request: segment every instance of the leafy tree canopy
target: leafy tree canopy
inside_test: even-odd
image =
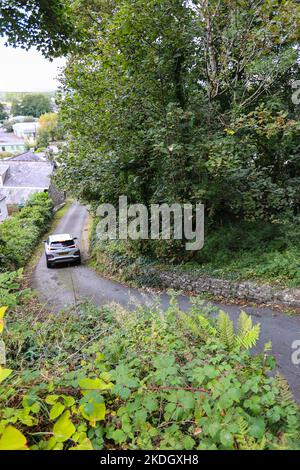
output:
[[[77,33],[74,28],[70,6],[70,2],[63,0],[2,0],[0,6],[0,36],[4,36],[7,40],[7,44],[28,49],[29,47],[34,46],[47,56],[52,56],[66,53],[74,43],[78,37]]]
[[[37,147],[47,147],[51,141],[60,140],[63,138],[63,128],[57,113],[47,113],[40,116],[39,121],[40,126],[38,131],[37,142]]]
[[[300,4],[290,0],[277,1],[229,0],[225,2],[201,0],[192,2],[177,0],[130,0],[97,2],[82,0],[77,2],[78,12],[77,21],[87,34],[82,44],[84,52],[78,51],[70,57],[62,89],[62,114],[70,137],[60,169],[61,184],[83,199],[95,203],[102,201],[116,203],[120,194],[127,194],[131,202],[157,203],[168,202],[205,202],[208,219],[212,224],[226,219],[253,220],[261,219],[274,221],[285,211],[300,212],[299,110],[292,102],[292,81],[298,78]]]
[[[40,117],[43,114],[47,113],[51,111],[51,102],[49,97],[45,95],[41,94],[26,94],[20,102],[16,101],[13,102],[11,111],[14,116],[32,116],[36,118]]]

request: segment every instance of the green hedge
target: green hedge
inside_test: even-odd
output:
[[[47,229],[52,218],[53,206],[52,202],[47,193],[37,193],[29,198],[24,208],[3,222],[0,226],[0,271],[13,270],[23,267],[31,255],[39,238]]]

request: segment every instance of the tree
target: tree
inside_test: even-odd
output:
[[[8,44],[17,47],[28,48],[34,46],[44,54],[49,57],[66,53],[73,47],[80,38],[79,32],[75,30],[72,18],[71,2],[63,0],[53,0],[49,1],[41,0],[32,0],[28,1],[20,0],[2,0],[0,7],[0,37],[4,36]]]
[[[26,94],[21,101],[15,101],[12,103],[12,107],[11,111],[14,117],[19,115],[24,116],[32,116],[36,118],[40,117],[43,114],[47,113],[51,111],[51,102],[49,97],[43,94]]]
[[[38,131],[37,140],[37,147],[47,147],[51,141],[60,140],[63,138],[63,130],[61,122],[60,122],[58,114],[54,113],[47,113],[40,116],[39,121],[40,126]]]
[[[62,116],[70,137],[58,174],[62,184],[84,200],[96,203],[102,201],[116,203],[120,194],[127,194],[130,202],[158,203],[165,202],[205,202],[208,223],[220,223],[224,220],[261,218],[271,221],[286,210],[300,211],[299,189],[300,173],[297,111],[291,101],[291,83],[299,74],[297,60],[299,53],[298,42],[300,15],[300,5],[293,1],[255,2],[251,0],[207,1],[187,2],[179,0],[142,0],[115,2],[92,2],[81,0],[78,4],[78,20],[87,34],[81,51],[72,54],[65,72],[62,94]]]
[[[7,112],[6,114],[5,108],[3,104],[3,103],[0,102],[0,121],[3,121],[7,119],[8,117]]]

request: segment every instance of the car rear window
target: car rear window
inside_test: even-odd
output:
[[[51,246],[61,246],[66,247],[73,246],[75,244],[74,240],[66,240],[68,241],[64,241],[60,242],[59,241],[55,242],[53,242],[52,241]]]

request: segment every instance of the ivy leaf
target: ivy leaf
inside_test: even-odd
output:
[[[70,419],[70,411],[65,411],[58,421],[54,424],[53,431],[55,437],[58,442],[63,442],[67,440],[73,435],[76,430],[76,429],[74,425]]]
[[[28,450],[28,448],[26,444],[26,439],[24,435],[18,430],[14,427],[9,425],[5,429],[0,439],[0,450]]]

